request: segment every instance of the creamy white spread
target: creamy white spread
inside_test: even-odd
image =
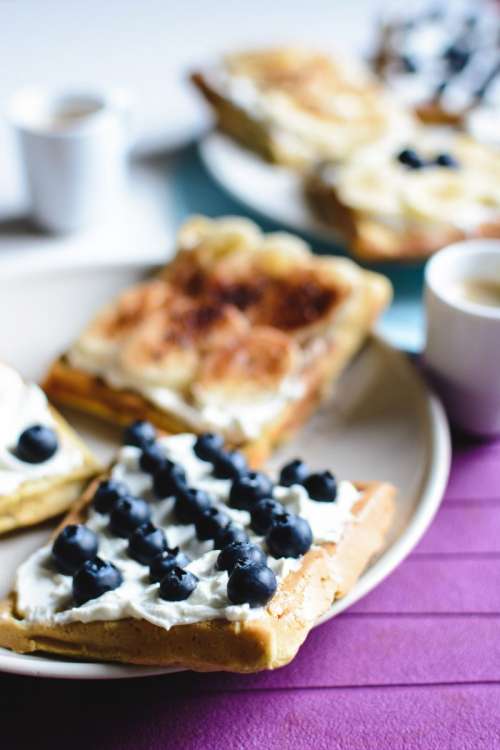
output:
[[[121,449],[112,472],[113,477],[127,484],[131,492],[151,501],[152,521],[164,529],[170,547],[179,546],[192,560],[186,568],[200,578],[197,587],[185,601],[175,602],[165,601],[159,597],[159,584],[149,582],[149,569],[127,555],[128,541],[111,534],[108,529],[109,517],[90,509],[86,525],[99,535],[99,556],[114,563],[123,574],[123,584],[117,588],[76,608],[71,601],[72,577],[58,574],[51,561],[51,543],[32,555],[18,570],[16,585],[18,611],[29,621],[60,624],[76,621],[116,620],[130,617],[145,620],[164,628],[216,618],[238,621],[262,617],[264,608],[250,608],[248,604],[232,605],[227,596],[228,573],[214,568],[218,553],[211,541],[201,542],[196,537],[194,524],[177,525],[173,512],[173,497],[154,502],[151,493],[152,479],[139,468],[140,449],[128,446]],[[323,542],[338,542],[342,537],[347,524],[354,522],[352,509],[360,494],[350,482],[340,481],[336,502],[322,503],[311,500],[303,486],[276,487],[273,494],[286,508],[308,520],[312,530],[315,544]],[[211,464],[198,459],[193,452],[194,435],[184,434],[160,439],[166,456],[184,467],[190,485],[208,491],[215,505],[220,507],[237,523],[244,526],[252,541],[262,543],[264,539],[255,535],[249,527],[250,515],[247,511],[232,509],[226,503],[232,481],[215,479],[211,474]],[[280,581],[300,566],[300,559],[288,558],[275,559],[269,556],[268,564]]]
[[[46,396],[36,384],[25,384],[17,372],[4,364],[0,364],[0,496],[4,496],[13,492],[26,481],[64,475],[69,473],[83,463],[84,458],[80,450],[64,436],[58,434],[59,446],[55,454],[48,460],[37,464],[20,461],[13,453],[21,433],[27,428],[38,424],[57,429],[49,409]]]

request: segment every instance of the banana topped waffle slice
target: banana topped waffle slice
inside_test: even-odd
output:
[[[232,137],[270,161],[301,168],[310,165],[319,159],[344,159],[361,145],[380,139],[399,137],[413,127],[412,117],[376,83],[368,71],[353,61],[334,60],[324,54],[300,48],[279,48],[238,53],[226,56],[219,64],[193,75],[192,79],[214,110],[219,127]]]
[[[178,254],[160,276],[128,290],[98,314],[69,350],[51,369],[44,384],[49,395],[63,403],[75,406],[120,423],[146,418],[168,432],[217,430],[223,434],[228,444],[243,447],[253,462],[262,461],[272,448],[303,422],[365,338],[371,326],[390,298],[390,284],[381,276],[364,271],[347,259],[314,256],[305,243],[290,235],[280,233],[265,235],[251,222],[238,218],[213,220],[198,217],[188,221],[180,231]]]
[[[349,163],[340,166],[324,163],[307,180],[306,193],[312,207],[320,217],[342,234],[355,255],[369,260],[412,259],[425,258],[448,243],[471,237],[500,237],[500,151],[474,141],[469,136],[423,129],[413,140],[400,149],[368,147],[360,151]]]
[[[131,425],[125,432],[125,442],[108,477],[95,482],[46,545],[31,555],[19,568],[11,597],[0,603],[0,645],[22,653],[42,652],[78,658],[190,669],[252,672],[283,666],[293,658],[311,628],[336,599],[348,593],[372,556],[382,550],[394,509],[394,488],[384,483],[355,484],[335,478],[329,471],[313,472],[299,459],[284,466],[276,482],[266,475],[249,471],[242,453],[225,451],[221,438],[209,433],[198,437],[188,434],[157,438],[151,424],[142,422]]]

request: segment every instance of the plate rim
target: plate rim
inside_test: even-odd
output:
[[[412,364],[403,352],[395,348],[380,336],[372,335],[372,344],[384,349],[385,356],[393,357],[406,373],[406,377],[418,382],[425,408],[424,415],[425,420],[424,433],[430,438],[427,453],[427,465],[417,505],[405,530],[358,581],[350,594],[335,603],[316,625],[322,624],[346,609],[367,594],[394,570],[418,543],[431,523],[441,503],[448,479],[451,462],[451,440],[449,427],[443,406],[422,375]],[[174,668],[122,665],[103,662],[83,662],[71,660],[59,660],[44,656],[22,655],[0,648],[0,672],[37,677],[68,679],[128,679],[166,674],[182,671]],[[131,259],[125,262],[118,260],[101,263],[90,260],[87,264],[79,264],[77,268],[86,270],[121,267],[136,268],[146,272],[156,266],[141,259]],[[6,275],[0,272],[0,279],[33,274],[33,269],[27,264],[21,264],[16,274],[11,267]],[[72,268],[69,264],[48,263],[40,272],[66,272]]]

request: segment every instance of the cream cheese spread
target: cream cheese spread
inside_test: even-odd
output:
[[[36,384],[25,384],[17,372],[4,364],[0,364],[0,496],[5,496],[13,492],[26,481],[64,475],[69,473],[83,463],[84,458],[80,450],[64,436],[58,434],[59,446],[54,455],[46,461],[37,464],[21,461],[14,455],[13,451],[22,432],[29,427],[37,424],[57,429],[45,395]]]
[[[99,557],[116,564],[123,576],[123,583],[116,589],[75,608],[72,601],[72,577],[57,573],[51,559],[51,543],[35,553],[19,568],[16,583],[17,605],[19,613],[29,621],[57,624],[131,618],[143,619],[163,628],[217,618],[238,621],[262,617],[265,608],[250,608],[248,604],[233,605],[227,597],[228,573],[214,568],[219,550],[214,550],[212,541],[198,541],[193,524],[179,525],[173,514],[174,499],[152,500],[152,479],[139,468],[140,449],[126,445],[120,451],[111,476],[125,483],[133,493],[151,501],[152,522],[164,529],[170,547],[178,546],[192,561],[185,567],[199,578],[198,586],[187,599],[179,602],[165,601],[158,596],[159,583],[150,583],[148,569],[127,555],[128,541],[112,534],[108,528],[109,517],[90,509],[86,525],[99,535]],[[311,500],[303,487],[297,484],[291,487],[275,486],[274,496],[288,509],[306,519],[310,523],[315,545],[324,542],[338,542],[342,537],[347,525],[355,521],[351,510],[361,495],[350,482],[340,481],[336,502],[324,503]],[[232,481],[213,478],[211,464],[197,458],[193,451],[195,436],[184,434],[158,439],[167,457],[183,466],[190,485],[209,492],[215,505],[223,508],[233,521],[243,526],[253,542],[262,543],[264,539],[255,535],[249,527],[250,515],[247,511],[233,509],[226,504]],[[301,559],[287,558],[274,559],[269,555],[267,563],[280,581],[300,566]]]

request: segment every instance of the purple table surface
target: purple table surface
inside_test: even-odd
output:
[[[408,559],[377,589],[344,614],[313,631],[292,664],[275,672],[253,676],[181,674],[126,682],[84,683],[40,680],[5,675],[0,678],[0,748],[23,748],[34,742],[36,748],[80,748],[208,750],[344,749],[366,750],[427,748],[431,750],[500,748],[500,441],[482,445],[456,441],[450,482],[442,506],[430,530]]]

